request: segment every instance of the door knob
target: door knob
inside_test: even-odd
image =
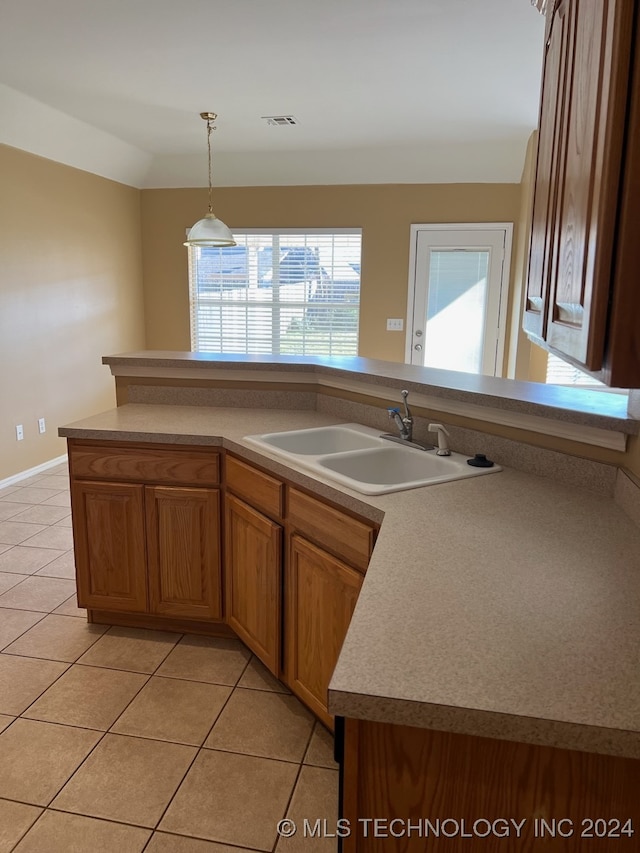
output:
[[[415,332],[415,336],[417,337],[421,337],[423,334],[422,330],[416,330]]]
[[[416,344],[414,347],[415,350],[417,351],[421,351],[423,348],[424,347],[420,344]]]

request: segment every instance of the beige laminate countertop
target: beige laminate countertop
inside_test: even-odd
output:
[[[336,714],[464,733],[640,758],[640,529],[609,499],[511,469],[496,474],[382,496],[362,496],[243,444],[243,435],[336,423],[336,418],[313,411],[279,411],[147,405],[127,405],[61,428],[60,435],[78,438],[222,446],[383,524],[330,688],[330,710]]]

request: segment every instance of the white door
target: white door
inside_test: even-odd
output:
[[[508,222],[458,225],[411,225],[411,256],[407,326],[407,363],[450,370],[502,376],[512,225]]]

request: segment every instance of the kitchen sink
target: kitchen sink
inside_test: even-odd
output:
[[[474,467],[467,464],[468,456],[455,452],[448,456],[438,456],[434,450],[425,451],[398,444],[391,445],[378,431],[359,424],[343,424],[324,427],[248,436],[244,438],[246,442],[297,464],[364,494],[384,494],[498,472],[502,469],[498,465],[488,468]]]
[[[384,444],[378,431],[365,432],[366,428],[353,429],[359,425],[337,425],[333,426],[290,431],[246,437],[271,448],[276,448],[287,453],[315,456],[375,447]]]

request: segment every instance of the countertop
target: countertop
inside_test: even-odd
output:
[[[381,496],[362,496],[243,443],[243,435],[337,423],[335,417],[313,411],[252,410],[129,404],[61,428],[60,434],[67,437],[221,446],[382,524],[358,603],[330,685],[330,711],[341,715],[602,753],[640,758],[640,528],[610,499],[515,470]]]

